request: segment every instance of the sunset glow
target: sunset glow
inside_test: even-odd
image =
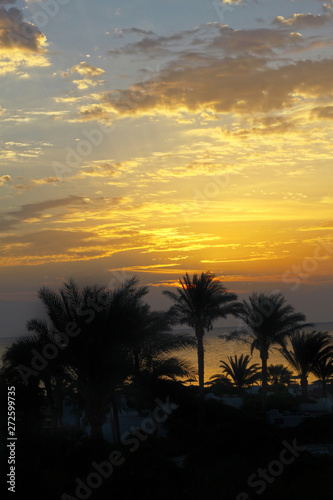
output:
[[[184,273],[211,271],[242,299],[253,291],[281,289],[296,308],[302,310],[311,321],[329,321],[333,278],[332,122],[333,118],[332,0],[226,1],[156,1],[120,2],[56,1],[52,15],[43,2],[18,0],[10,2],[0,1],[0,111],[1,117],[0,185],[1,207],[0,234],[0,309],[10,336],[31,316],[13,319],[15,304],[24,303],[27,309],[37,301],[36,290],[44,284],[57,290],[70,275],[82,285],[97,283],[108,285],[137,274],[141,283],[151,285],[151,304],[161,309],[169,305],[161,290],[175,285]]]

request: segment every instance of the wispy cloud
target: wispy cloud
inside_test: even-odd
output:
[[[314,15],[309,13],[307,14],[295,14],[291,17],[286,19],[282,16],[278,16],[273,20],[273,24],[280,26],[293,27],[300,28],[317,28],[322,26],[330,22],[332,22],[333,18],[331,13],[323,15]]]
[[[322,106],[314,107],[312,110],[312,114],[319,119],[326,120],[332,120],[333,118],[333,105],[328,105],[330,106]]]
[[[57,177],[47,177],[49,178],[35,179],[30,179],[24,184],[17,184],[13,185],[13,187],[19,190],[24,191],[29,191],[35,187],[44,185],[49,184],[53,184],[57,183],[61,181],[61,179]]]

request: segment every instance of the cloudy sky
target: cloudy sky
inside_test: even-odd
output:
[[[229,289],[246,298],[251,291],[283,290],[289,302],[313,321],[331,321],[333,233],[332,192],[333,53],[333,1],[305,0],[210,1],[196,0],[42,0],[0,0],[0,200],[0,311],[2,319],[1,337],[23,334],[25,321],[41,311],[36,292],[43,284],[57,290],[70,275],[81,285],[98,283],[111,286],[135,274],[143,284],[151,285],[149,299],[153,307],[164,308],[170,304],[161,293],[186,272],[214,271]]]

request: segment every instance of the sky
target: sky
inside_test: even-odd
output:
[[[333,116],[333,0],[246,0],[242,1],[162,0],[43,0],[0,0],[0,291],[1,337],[23,335],[27,319],[44,314],[36,292],[42,285],[58,290],[70,276],[81,286],[97,284],[114,287],[135,274],[150,289],[148,300],[154,309],[164,309],[172,305],[162,291],[175,286],[182,275],[211,271],[242,300],[253,292],[283,291],[288,302],[313,322],[332,321],[333,266],[332,124]],[[221,324],[236,324],[232,318]]]

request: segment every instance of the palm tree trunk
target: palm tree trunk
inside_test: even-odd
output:
[[[105,421],[105,412],[98,409],[92,405],[86,408],[86,416],[90,425],[91,429],[91,438],[96,441],[104,439],[102,428]]]
[[[157,440],[159,436],[158,431],[158,423],[154,417],[154,411],[155,407],[154,407],[151,412],[151,415],[152,421],[154,425],[153,426],[154,430],[153,435]]]
[[[24,412],[24,423],[29,431],[34,430],[32,431],[40,433],[41,429],[41,406],[39,396],[39,379],[34,379],[31,383],[28,388],[28,403],[24,404],[23,410]]]
[[[198,327],[197,329],[196,327],[197,346],[198,364],[199,386],[199,392],[200,400],[203,401],[204,397],[204,356],[203,337],[204,333],[202,328]]]
[[[44,379],[44,383],[46,391],[47,398],[49,406],[53,424],[53,427],[56,428],[57,426],[57,412],[56,407],[54,402],[54,398],[52,386],[50,378],[47,375]]]
[[[202,327],[196,327],[195,331],[197,339],[197,345],[198,365],[199,387],[199,406],[198,423],[199,429],[202,429],[204,422],[204,353],[203,340],[204,332]]]
[[[91,428],[91,435],[92,439],[100,441],[104,439],[102,428],[105,422],[107,410],[103,400],[98,393],[97,388],[93,386],[86,389],[84,396],[85,402],[85,410],[86,416]]]
[[[112,411],[113,415],[114,431],[115,440],[116,444],[120,443],[120,428],[119,415],[117,403],[115,397],[115,395],[112,399]]]
[[[138,374],[140,371],[140,360],[138,352],[135,352],[134,355],[134,362],[135,374]]]
[[[57,419],[57,424],[61,427],[63,427],[63,396],[62,389],[63,383],[62,378],[58,377],[55,384],[55,403]]]
[[[302,402],[305,403],[308,399],[308,384],[307,377],[306,375],[302,375],[301,378],[302,400]]]
[[[326,381],[324,378],[322,381],[322,394],[325,399],[327,396],[327,392]]]
[[[260,353],[261,360],[262,362],[262,411],[264,415],[265,415],[267,408],[267,399],[268,379],[268,369],[267,367],[268,353],[264,351]]]

